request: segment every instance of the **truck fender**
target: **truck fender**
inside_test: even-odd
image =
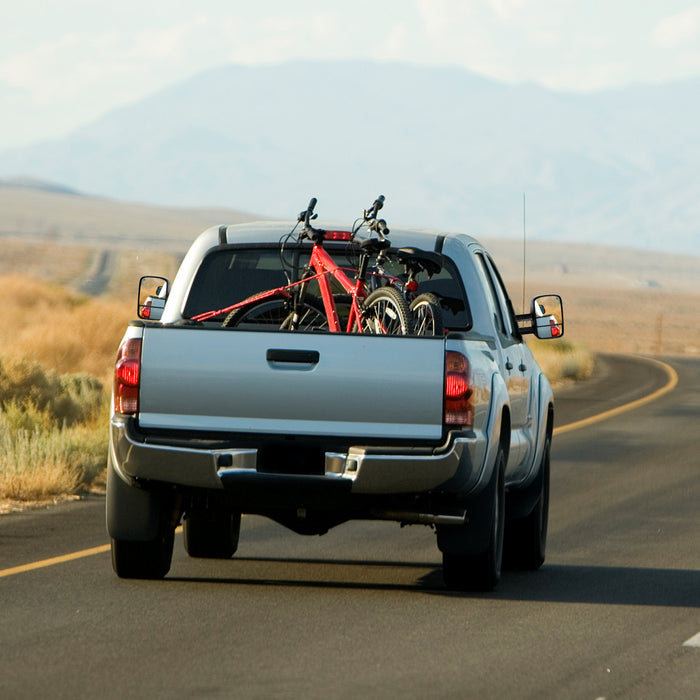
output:
[[[491,404],[485,431],[486,431],[488,446],[485,461],[485,471],[479,480],[482,487],[490,482],[493,469],[499,445],[503,442],[507,460],[510,447],[510,401],[506,385],[501,374],[496,371],[492,376]]]
[[[551,437],[553,429],[553,393],[550,385],[545,375],[541,373],[538,390],[538,419],[536,445],[531,466],[527,476],[518,485],[508,485],[506,499],[506,519],[521,518],[527,516],[535,505],[541,493],[543,473],[541,467],[547,437]]]

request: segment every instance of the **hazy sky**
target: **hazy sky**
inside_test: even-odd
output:
[[[681,0],[338,0],[59,0],[0,0],[0,148],[18,146],[62,135],[121,104],[135,100],[204,69],[232,62],[250,64],[278,62],[301,58],[325,60],[355,58],[456,65],[505,82],[531,81],[562,90],[594,90],[640,82],[664,82],[700,75],[700,3]]]

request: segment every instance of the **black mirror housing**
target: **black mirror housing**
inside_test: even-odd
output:
[[[167,278],[156,276],[145,276],[140,279],[138,295],[137,312],[138,317],[147,320],[155,321],[160,320],[170,289],[170,283]]]
[[[529,314],[521,314],[516,316],[521,334],[533,334],[540,339],[546,339],[561,338],[564,333],[563,304],[560,295],[539,295],[531,301],[531,310]]]

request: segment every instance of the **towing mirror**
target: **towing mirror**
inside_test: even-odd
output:
[[[152,276],[145,276],[140,279],[139,286],[137,314],[139,318],[150,320],[160,320],[169,292],[170,283],[168,279],[162,277]]]
[[[564,333],[563,304],[560,295],[542,295],[536,297],[532,300],[530,313],[517,316],[520,332],[526,334],[533,333],[537,338],[544,339],[561,338]]]

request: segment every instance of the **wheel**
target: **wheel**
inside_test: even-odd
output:
[[[231,311],[223,322],[221,327],[233,327],[241,325],[269,325],[283,329],[292,330],[309,330],[328,329],[328,324],[324,308],[320,301],[312,297],[306,297],[305,302],[296,306],[297,318],[295,323],[293,300],[284,295],[278,295],[255,301]]]
[[[547,438],[544,449],[541,466],[542,472],[542,483],[539,497],[532,511],[525,517],[509,520],[507,524],[504,546],[504,565],[508,568],[524,570],[536,570],[544,563],[545,556],[548,522],[550,484],[550,454],[551,438]]]
[[[111,543],[112,562],[114,571],[120,578],[153,579],[162,579],[169,571],[172,557],[174,541],[174,527],[164,527],[155,540],[145,541],[131,541],[112,538]]]
[[[186,514],[183,525],[184,545],[189,557],[224,559],[231,558],[237,549],[240,531],[241,514],[225,510],[195,510]]]
[[[444,332],[443,317],[442,311],[438,297],[431,293],[423,293],[416,297],[410,304],[410,309],[413,315],[414,329],[414,334],[418,335],[437,336],[442,336]]]
[[[443,552],[443,578],[448,589],[466,591],[492,591],[500,579],[502,565],[505,517],[505,454],[502,447],[498,451],[492,481],[480,497],[485,499],[486,513],[489,519],[488,526],[488,544],[484,550],[476,554]],[[482,504],[478,502],[472,510],[478,512]]]
[[[148,490],[136,487],[126,482],[118,475],[110,457],[107,468],[106,517],[108,533],[111,539],[112,562],[115,573],[122,578],[160,579],[166,575],[170,567],[173,549],[175,524],[180,517],[172,494],[163,490]]]
[[[238,307],[229,313],[222,323],[222,327],[234,327],[241,324],[270,325],[280,327],[289,314],[292,302],[289,297],[282,295],[276,295],[256,301],[252,301],[244,306]]]
[[[413,333],[413,325],[411,313],[408,304],[399,291],[392,287],[381,287],[370,293],[364,301],[361,321],[363,333],[394,335],[407,335]]]
[[[303,302],[298,304],[290,311],[280,326],[282,329],[306,331],[315,330],[328,330],[329,326],[324,306],[322,301],[313,297],[306,296]]]

